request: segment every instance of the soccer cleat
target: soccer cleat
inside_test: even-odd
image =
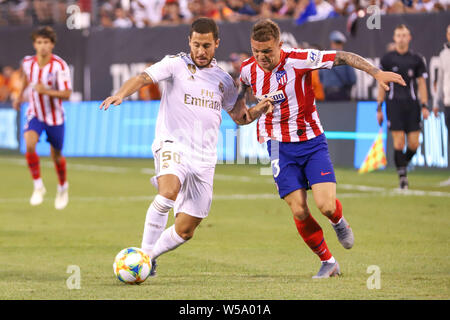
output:
[[[340,223],[334,224],[332,224],[333,227],[335,231],[339,241],[345,249],[349,249],[353,247],[354,241],[354,237],[353,232],[350,226],[344,217],[342,217],[339,222]]]
[[[408,180],[409,179],[405,176],[403,176],[399,178],[399,186],[400,190],[408,190],[409,185]]]
[[[322,261],[319,271],[316,275],[312,277],[314,279],[327,278],[340,275],[340,269],[339,265],[337,261],[333,262],[335,263],[323,262]]]
[[[35,188],[32,195],[30,199],[30,203],[32,206],[36,206],[41,204],[43,202],[45,193],[46,193],[46,190],[44,186],[40,187],[42,188]]]
[[[149,277],[156,277],[156,266],[157,268],[156,260],[151,260],[151,268],[150,272]]]
[[[68,188],[68,184],[67,186],[62,188],[58,186],[57,192],[55,200],[54,205],[57,210],[61,210],[65,208],[67,206],[69,199]]]

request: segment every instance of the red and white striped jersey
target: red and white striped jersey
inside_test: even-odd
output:
[[[241,64],[240,80],[246,85],[251,87],[254,95],[260,100],[265,97],[271,97],[274,101],[274,111],[269,114],[263,114],[259,119],[257,125],[257,134],[259,143],[271,139],[283,142],[296,142],[309,140],[323,133],[323,129],[321,125],[315,103],[315,98],[311,81],[311,70],[322,68],[331,69],[337,51],[321,51],[310,49],[294,49],[281,50],[281,58],[279,64],[270,72],[265,72],[257,63],[254,56],[246,60]]]
[[[69,68],[66,62],[58,56],[53,54],[49,62],[44,67],[40,68],[36,56],[26,56],[22,62],[22,67],[27,77],[29,85],[29,106],[27,112],[27,117],[34,117],[50,126],[60,125],[64,123],[64,110],[62,104],[62,99],[48,96],[49,95],[38,94],[34,89],[34,85],[41,83],[48,88],[55,90],[71,90],[72,88]]]

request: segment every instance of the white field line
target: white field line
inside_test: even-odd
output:
[[[448,192],[417,190],[400,190],[396,188],[390,189],[381,187],[367,186],[363,185],[343,184],[337,184],[337,189],[340,190],[340,189],[353,191],[368,192],[368,195],[397,196],[425,196],[446,197],[450,197],[450,193]],[[73,170],[98,172],[119,173],[129,173],[132,169],[125,167],[108,166],[98,165],[74,164],[69,163],[68,168]],[[273,183],[273,179],[265,177],[262,180],[260,175],[250,176],[239,176],[219,174],[215,174],[214,179],[221,181],[231,181],[253,183]],[[27,162],[22,158],[0,158],[0,162],[8,163],[25,166]],[[153,168],[144,168],[139,171],[144,174],[153,175],[155,172]],[[45,160],[41,160],[41,164],[47,167],[53,167],[54,165],[52,161]],[[359,194],[359,196],[363,196],[363,194]],[[356,192],[354,196],[358,195]]]
[[[68,169],[80,171],[104,172],[115,173],[126,173],[130,172],[130,169],[126,167],[106,166],[100,165],[78,164],[68,163],[67,165]],[[0,158],[0,162],[13,164],[15,165],[26,166],[27,164],[25,160],[21,158],[7,158],[9,159]],[[51,161],[47,160],[40,160],[40,166],[48,168],[53,168],[55,164]]]
[[[391,192],[360,193],[338,193],[337,198],[352,198],[375,197],[413,196],[425,196],[446,197],[450,197],[450,193],[436,192],[427,192],[415,190],[402,191],[400,190],[391,190]],[[83,203],[90,202],[143,202],[141,201],[149,202],[153,200],[154,196],[144,195],[137,196],[91,197],[70,196],[70,202],[79,202]],[[213,201],[250,200],[275,200],[280,199],[278,195],[274,193],[275,194],[243,194],[213,195]],[[0,204],[7,203],[25,203],[29,202],[29,198],[0,198]]]
[[[143,195],[137,196],[130,196],[90,197],[70,196],[70,202],[131,202],[152,201],[155,196]],[[213,195],[213,202],[217,201],[244,200],[273,200],[280,199],[278,195],[274,193],[275,194],[240,194],[218,195]],[[28,202],[30,198],[0,198],[0,203],[17,203]],[[345,198],[360,197],[370,196],[370,194],[352,193],[346,193],[337,195],[341,198]],[[47,198],[51,199],[53,196],[48,196]]]

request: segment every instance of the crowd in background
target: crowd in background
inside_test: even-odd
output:
[[[360,11],[374,4],[379,5],[383,14],[398,13],[430,12],[449,9],[450,0],[312,0],[86,0],[70,1],[48,0],[0,0],[0,25],[36,25],[65,23],[67,16],[67,7],[76,4],[81,12],[89,13],[91,17],[99,17],[92,20],[92,25],[102,28],[137,28],[185,23],[189,23],[194,19],[201,16],[207,16],[220,21],[230,21],[255,20],[262,17],[277,19],[287,18],[296,20],[299,24],[333,17],[339,15],[348,16],[350,20],[354,14],[360,15]],[[317,101],[351,100],[351,91],[356,81],[355,70],[346,66],[342,66],[327,70],[316,70],[312,72],[312,81]],[[11,101],[20,89],[19,71],[9,66],[0,66],[0,102]],[[247,52],[231,53],[227,62],[227,69],[236,81],[238,81],[239,69],[242,62],[251,55]],[[336,50],[343,50],[347,39],[343,33],[336,30],[329,34],[329,48]],[[157,85],[143,87],[139,93],[139,100],[160,100],[160,93]],[[312,44],[302,43],[297,46],[303,48],[325,49]],[[385,49],[394,50],[392,42]]]
[[[450,0],[79,0],[75,1],[47,0],[0,0],[0,25],[22,25],[65,24],[68,18],[75,11],[67,10],[70,5],[77,5],[81,12],[89,14],[90,26],[97,26],[108,28],[150,27],[160,25],[190,24],[193,19],[202,16],[210,17],[218,21],[234,22],[246,20],[253,21],[260,18],[285,19],[295,19],[298,24],[340,16],[363,16],[369,6],[376,5],[380,10],[381,14],[390,14],[444,11],[450,9]]]

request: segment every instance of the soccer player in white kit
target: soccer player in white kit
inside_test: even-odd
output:
[[[190,54],[181,53],[173,56],[168,56],[146,69],[139,75],[126,81],[116,94],[104,100],[100,107],[106,110],[111,104],[118,105],[127,97],[143,86],[152,83],[159,83],[162,88],[162,97],[157,121],[155,138],[152,148],[155,159],[156,176],[152,178],[152,182],[158,189],[158,193],[147,211],[141,249],[148,254],[152,261],[151,276],[155,275],[155,259],[162,254],[176,248],[192,238],[196,228],[208,215],[212,201],[213,179],[217,157],[216,152],[219,128],[221,121],[221,109],[224,108],[235,122],[240,125],[249,123],[264,113],[272,111],[271,99],[263,99],[255,107],[247,109],[242,98],[238,96],[238,91],[231,76],[216,65],[214,54],[219,44],[218,29],[214,20],[207,18],[199,18],[192,23],[189,38]],[[175,224],[165,230],[170,208],[174,208]]]

